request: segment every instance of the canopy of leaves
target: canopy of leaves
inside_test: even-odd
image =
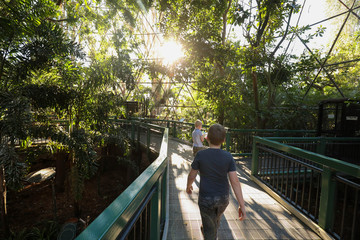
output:
[[[114,115],[122,116],[124,112],[122,105],[125,98],[124,92],[120,90],[124,86],[130,91],[134,85],[134,66],[130,58],[131,48],[135,48],[135,40],[130,40],[130,28],[135,23],[134,12],[138,8],[137,1],[81,1],[21,0],[0,0],[0,128],[1,164],[5,165],[7,182],[11,185],[17,187],[25,172],[14,148],[16,143],[34,138],[52,139],[49,144],[55,143],[71,152],[76,166],[72,170],[74,197],[81,199],[83,181],[94,173],[96,169],[95,147],[103,141],[94,141],[95,136],[109,135],[110,117]],[[70,134],[61,126],[53,123],[53,117],[66,120],[72,126]],[[124,23],[128,24],[129,28],[118,27]],[[112,131],[112,134],[119,135],[124,133]],[[147,9],[149,5],[142,5]],[[8,145],[9,139],[12,144]]]

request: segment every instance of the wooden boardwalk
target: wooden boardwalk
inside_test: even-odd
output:
[[[300,222],[297,218],[288,211],[253,182],[243,170],[243,166],[238,168],[238,172],[243,191],[247,213],[247,219],[243,221],[237,220],[237,202],[231,193],[230,203],[222,218],[218,235],[218,240],[233,239],[321,239],[317,234],[308,227]],[[185,193],[187,177],[191,167],[190,165],[193,159],[191,146],[171,139],[169,139],[169,161],[170,165],[169,174],[169,225],[167,239],[171,240],[188,239],[203,239],[200,229],[201,223],[201,218],[197,203],[199,180],[199,175],[193,185],[194,191],[192,195]]]

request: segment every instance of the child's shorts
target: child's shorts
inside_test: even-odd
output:
[[[224,195],[226,196],[204,197],[199,196],[199,198],[198,203],[202,220],[204,238],[213,240],[217,239],[217,233],[220,223],[220,219],[223,213],[227,207],[229,203],[229,195]]]

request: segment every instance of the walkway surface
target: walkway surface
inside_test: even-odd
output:
[[[218,240],[234,239],[322,239],[309,228],[303,224],[294,216],[253,182],[250,179],[245,170],[247,165],[239,163],[238,168],[239,179],[241,183],[244,197],[247,214],[247,219],[240,221],[237,218],[237,202],[232,192],[230,198],[230,203],[222,217],[218,235]],[[185,192],[187,177],[191,167],[190,165],[193,159],[191,146],[177,141],[169,139],[169,157],[170,163],[169,178],[169,226],[167,239],[171,240],[186,239],[203,239],[200,229],[201,223],[201,218],[197,203],[199,180],[199,175],[193,185],[194,189],[193,193],[190,195]]]

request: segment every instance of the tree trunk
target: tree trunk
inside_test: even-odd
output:
[[[225,46],[226,40],[227,26],[228,18],[227,18],[232,2],[232,0],[228,0],[227,3],[227,7],[224,12],[222,18],[223,23],[222,32],[222,45]],[[220,101],[220,104],[218,114],[218,123],[222,125],[224,125],[225,117],[225,112],[224,105],[222,101]],[[220,72],[220,76],[225,79],[225,75],[226,73],[221,63],[222,62],[216,62],[216,64]]]
[[[0,183],[1,205],[1,218],[2,226],[4,233],[5,237],[8,237],[10,232],[9,231],[9,224],[7,220],[7,215],[6,196],[7,193],[6,188],[6,183],[4,171],[4,167],[2,166],[0,166]]]
[[[74,200],[74,214],[76,218],[80,218],[81,216],[81,206],[80,201],[76,200]]]
[[[219,124],[224,125],[224,118],[225,118],[224,116],[225,112],[223,106],[220,106],[219,110],[218,121]]]
[[[261,125],[261,119],[259,113],[260,113],[259,108],[259,101],[258,92],[257,75],[255,70],[253,68],[252,73],[252,79],[253,85],[254,99],[255,111],[256,125],[257,129],[259,129]]]
[[[67,158],[67,154],[63,152],[56,152],[54,155],[56,167],[55,180],[55,188],[57,192],[64,192],[65,174],[66,173],[65,168],[65,162]]]

